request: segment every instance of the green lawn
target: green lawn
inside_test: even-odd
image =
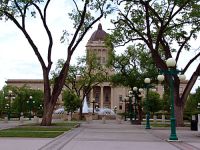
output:
[[[78,123],[72,122],[74,123],[63,122],[61,123],[55,123],[51,125],[53,126],[41,126],[33,124],[25,125],[14,128],[2,130],[0,130],[0,137],[23,137],[40,138],[53,138],[62,134],[67,131],[68,131],[77,126],[78,126]]]

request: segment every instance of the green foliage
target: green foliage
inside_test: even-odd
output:
[[[143,105],[144,105],[144,109],[147,111],[149,111],[153,113],[154,114],[156,112],[161,110],[162,109],[161,105],[161,101],[160,96],[157,92],[149,91],[148,96],[148,101],[147,98],[145,99]]]
[[[165,85],[165,88],[162,100],[161,99],[162,111],[164,111],[170,112],[170,98],[169,87],[168,89]]]
[[[9,95],[8,92],[10,89],[12,92],[12,96],[15,98],[12,98],[12,102],[10,104],[11,104],[10,109],[11,112],[13,117],[19,117],[21,112],[25,115],[29,115],[28,114],[30,110],[30,108],[32,112],[33,111],[34,114],[41,116],[42,112],[43,112],[43,108],[41,106],[43,103],[43,98],[44,96],[43,91],[39,90],[31,89],[30,88],[25,86],[21,87],[5,86],[3,89],[4,93],[2,97],[2,110],[4,114],[7,113],[8,109],[7,107],[6,109],[6,104],[9,104],[9,101],[10,100],[3,98]],[[29,104],[29,103],[26,102],[30,100],[30,96],[32,96],[31,104],[31,109]],[[33,102],[34,100],[34,104]]]
[[[190,95],[186,103],[185,112],[189,112],[191,114],[196,114],[200,112],[200,108],[197,108],[198,104],[199,102],[200,104],[200,87],[199,87],[195,90],[197,91],[193,94],[190,94]]]
[[[128,46],[124,53],[120,55],[115,55],[113,52],[109,58],[109,65],[114,67],[117,73],[112,76],[111,78],[111,82],[115,85],[122,85],[127,87],[131,87],[138,86],[142,87],[144,82],[144,78],[149,76],[153,78],[151,79],[155,78],[158,74],[156,67],[152,60],[149,56],[149,54],[145,49],[143,45],[139,45],[141,46],[139,47],[135,45],[133,46]]]
[[[0,115],[1,117],[4,109],[3,105],[4,107],[4,95],[3,91],[0,91]]]
[[[72,92],[67,90],[68,91],[64,91],[63,93],[63,97],[65,110],[69,113],[71,113],[71,114],[75,111],[81,106],[81,102],[79,97]]]

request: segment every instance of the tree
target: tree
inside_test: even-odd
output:
[[[191,51],[191,44],[193,40],[197,39],[200,28],[199,24],[200,22],[199,18],[200,14],[199,12],[200,8],[199,0],[167,0],[169,1],[161,0],[131,0],[116,0],[115,2],[117,9],[118,14],[117,19],[111,21],[115,26],[113,30],[111,38],[116,45],[124,45],[128,43],[133,42],[143,44],[149,51],[153,60],[156,65],[156,67],[162,70],[166,70],[168,69],[166,65],[165,60],[173,56],[175,56],[176,63],[182,59],[181,54],[185,51]],[[184,106],[186,102],[188,96],[200,73],[200,64],[199,62],[192,74],[182,95],[179,95],[180,80],[177,75],[173,75],[174,82],[175,112],[177,126],[183,126],[183,114]],[[199,58],[200,54],[197,48],[195,53],[191,54],[191,58],[187,63],[186,61],[182,71],[185,73],[190,68],[197,58]],[[169,86],[169,76],[165,75],[168,84]]]
[[[190,113],[191,114],[197,114],[195,113],[199,112],[199,108],[197,108],[198,104],[199,102],[200,104],[200,98],[199,100],[200,94],[200,87],[197,88],[195,93],[191,94],[190,95],[186,104],[185,111]]]
[[[36,114],[38,114],[38,110],[40,109],[42,102],[43,104],[43,99],[44,95],[43,91],[39,90],[31,89],[30,87],[24,86],[20,87],[10,86],[4,86],[2,92],[2,107],[5,108],[6,103],[8,103],[4,97],[8,95],[8,91],[10,90],[13,91],[13,96],[15,97],[12,102],[10,108],[11,106],[11,112],[17,114],[14,116],[16,116],[20,117],[20,113],[24,113],[22,114],[26,115],[28,114],[30,110],[29,106],[27,102],[30,98],[31,95],[32,97],[32,101],[36,102],[32,105],[32,111]]]
[[[1,117],[4,109],[4,94],[2,90],[0,92],[0,115]]]
[[[149,100],[145,99],[144,104],[144,109],[149,111],[153,113],[154,116],[154,113],[162,109],[161,105],[161,101],[160,96],[157,92],[149,91],[148,95],[148,99]]]
[[[164,92],[164,94],[163,94],[161,102],[163,112],[164,111],[168,111],[166,112],[170,113],[170,95],[169,88],[165,86],[164,89],[165,87]]]
[[[50,73],[52,66],[52,59],[53,37],[47,23],[47,10],[51,1],[52,0],[6,0],[0,2],[0,15],[1,19],[5,18],[11,20],[16,26],[23,34],[32,48],[41,66],[43,74],[44,86],[44,111],[42,120],[41,125],[46,126],[51,124],[53,111],[57,101],[58,97],[60,94],[66,79],[68,72],[71,58],[73,54],[77,47],[84,37],[90,28],[99,20],[106,15],[112,11],[112,10],[106,0],[95,0],[97,1],[89,0],[73,1],[75,8],[69,15],[70,19],[73,21],[74,33],[72,34],[66,31],[65,30],[62,40],[63,42],[67,35],[71,35],[68,39],[67,54],[66,52],[67,57],[61,70],[59,74],[55,80],[52,89],[51,86],[50,77]],[[41,54],[37,45],[29,33],[27,29],[27,21],[31,18],[27,18],[29,14],[33,17],[39,16],[45,31],[48,38],[47,51],[47,60],[44,59]]]
[[[19,114],[19,117],[21,112],[25,114],[25,113],[29,113],[30,109],[30,105],[26,102],[29,100],[30,100],[30,96],[32,96],[31,108],[34,114],[38,114],[38,110],[39,110],[42,103],[43,103],[43,99],[44,95],[43,91],[34,89],[30,89],[30,87],[22,86],[24,87],[21,87],[17,88],[16,97],[13,103],[13,107],[15,108],[15,112]],[[33,102],[34,100],[34,104]]]
[[[81,99],[80,112],[80,120],[82,117],[82,104],[84,100],[84,97],[89,94],[89,93],[93,87],[107,80],[107,72],[105,68],[101,65],[99,63],[95,55],[91,55],[86,57],[80,58],[78,60],[77,65],[71,66],[70,66],[68,75],[65,82],[64,87],[68,90],[76,94],[76,96],[80,98]],[[52,72],[54,78],[56,78],[60,71],[64,63],[64,61],[63,60],[59,60],[57,63],[57,67],[56,67],[55,71]]]
[[[124,53],[123,53],[120,55],[116,55],[115,53],[111,53],[109,57],[109,60],[108,65],[110,65],[115,69],[116,75],[115,73],[112,77],[111,75],[111,82],[115,85],[122,85],[126,87],[130,87],[132,90],[134,86],[140,87],[143,87],[144,82],[144,78],[149,76],[154,77],[154,82],[158,74],[157,70],[151,58],[149,58],[149,54],[148,54],[147,50],[144,50],[144,46],[142,45],[139,47],[134,46],[136,45],[133,46],[128,46]]]
[[[72,92],[67,90],[68,91],[64,91],[63,94],[64,106],[66,111],[71,114],[71,118],[72,117],[72,113],[76,111],[81,105],[81,102],[79,96],[78,98],[76,94]]]

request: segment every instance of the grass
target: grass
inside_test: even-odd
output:
[[[170,127],[170,124],[151,124],[152,127]]]
[[[79,124],[75,122],[71,123],[65,122],[61,122],[63,123],[53,123],[52,126],[41,126],[34,124],[25,125],[14,128],[7,129],[1,130],[0,131],[0,137],[21,137],[38,138],[53,138],[58,136],[64,133],[65,132],[70,130],[78,125]]]

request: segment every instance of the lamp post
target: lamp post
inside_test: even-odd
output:
[[[12,91],[10,90],[8,91],[8,95],[4,98],[8,100],[8,104],[7,102],[6,106],[8,110],[7,113],[8,111],[7,116],[8,114],[8,120],[10,120],[11,110],[11,104],[13,99],[15,99],[15,97]]]
[[[93,109],[93,113],[92,114],[94,115],[95,104],[96,102],[94,98],[91,103],[90,101],[91,104],[92,102]]]
[[[6,104],[5,107],[7,113],[7,117],[10,118],[9,115],[10,117],[9,112],[9,104]]]
[[[135,98],[134,101],[134,123],[136,123],[137,115],[137,109],[136,111],[137,107],[137,92],[138,88],[137,87],[133,87],[133,91],[134,97]]]
[[[151,85],[150,84],[150,80],[151,82],[150,78],[145,78],[144,82],[145,84],[146,90],[147,88],[146,94],[146,98],[147,104],[148,105],[148,97],[149,89]],[[150,124],[150,116],[149,107],[148,109],[149,105],[148,107],[147,105],[147,110],[146,119],[146,128],[144,129],[151,129]]]
[[[114,106],[114,112],[116,115],[117,111],[117,106]]]
[[[175,67],[176,65],[176,61],[172,58],[168,58],[170,59],[167,59],[166,64],[168,68],[168,70],[161,70],[160,72],[163,74],[165,74],[169,76],[170,90],[170,100],[171,104],[170,115],[171,129],[171,133],[169,139],[171,141],[177,141],[178,139],[177,135],[176,134],[176,122],[174,108],[174,80],[173,76],[178,74],[183,72],[179,70],[178,71]],[[164,75],[158,75],[157,79],[160,81],[163,81],[164,79]],[[181,80],[185,80],[185,75],[181,74],[180,76],[179,74],[179,79]]]
[[[27,103],[29,106],[29,120],[31,120],[31,118],[32,106],[35,102],[33,99],[32,101],[33,97],[31,96],[30,96],[28,101],[27,99]]]
[[[141,88],[138,89],[137,87],[133,87],[133,93],[135,98],[134,103],[134,120],[135,124],[141,124],[141,120],[139,116],[141,115],[141,111],[139,109],[139,104],[140,106],[139,102],[141,94],[143,91],[143,89]],[[137,115],[138,117],[138,122],[137,119]]]
[[[130,98],[126,96],[124,99],[125,105],[125,110],[124,117],[124,121],[127,121],[127,114],[126,116],[127,113],[127,109],[126,111],[127,106],[126,105],[129,99]]]
[[[132,121],[133,117],[133,106],[132,102],[133,92],[131,91],[129,91],[129,115],[131,124],[133,124],[133,119]]]

